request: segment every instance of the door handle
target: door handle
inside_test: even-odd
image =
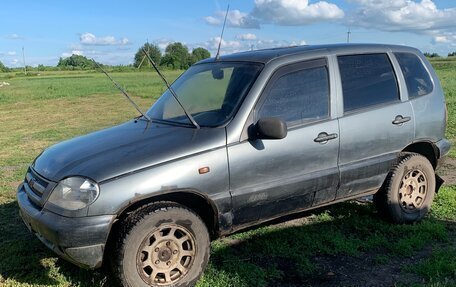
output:
[[[403,117],[402,115],[397,115],[393,121],[392,120],[392,124],[398,125],[402,125],[402,124],[407,122],[411,120],[411,117],[409,116],[407,116]]]
[[[321,143],[323,144],[329,141],[330,140],[335,139],[339,136],[335,133],[329,134],[325,132],[322,132],[318,134],[317,138],[314,139],[314,142]]]

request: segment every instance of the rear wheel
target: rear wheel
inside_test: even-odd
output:
[[[412,223],[420,220],[426,215],[429,210],[435,194],[436,183],[434,170],[430,162],[422,155],[411,153],[405,153],[400,156],[398,162],[393,167],[388,175],[384,185],[374,197],[374,202],[380,213],[396,223]]]
[[[144,207],[132,214],[124,221],[119,234],[119,238],[116,249],[118,253],[113,261],[114,272],[123,286],[193,286],[202,274],[208,262],[210,241],[207,229],[203,221],[193,212],[178,204],[167,202],[161,202]]]

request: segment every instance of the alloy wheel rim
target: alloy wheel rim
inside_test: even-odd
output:
[[[196,253],[195,237],[184,227],[173,224],[164,224],[151,232],[145,237],[138,250],[136,260],[137,271],[144,282],[149,285],[156,286],[167,286],[175,283],[186,275],[193,264]]]
[[[400,184],[399,191],[399,201],[401,208],[405,211],[409,212],[414,211],[422,207],[426,197],[428,188],[428,181],[424,173],[418,169],[414,169],[409,171],[404,175]]]

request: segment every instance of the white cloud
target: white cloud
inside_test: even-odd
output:
[[[130,41],[126,38],[117,39],[113,36],[110,36],[98,37],[91,33],[84,33],[80,35],[80,43],[83,45],[104,46],[126,45],[130,44]]]
[[[15,33],[8,35],[4,38],[12,40],[17,40],[24,39],[24,37],[19,35]]]
[[[349,0],[360,7],[353,12],[348,21],[350,25],[376,29],[391,32],[411,32],[417,34],[422,34],[432,36],[432,45],[456,45],[456,12],[456,8],[447,8],[439,9],[433,0],[399,0],[395,1],[391,0],[386,1],[376,0]]]
[[[243,44],[239,41],[230,40],[222,39],[221,44],[221,50],[228,51],[231,53],[236,52],[242,50]],[[205,48],[206,48],[211,51],[217,51],[220,40],[220,37],[214,37],[204,43]]]
[[[170,39],[165,38],[161,38],[156,40],[152,43],[155,45],[163,52],[165,51],[166,47],[170,44],[176,42]]]
[[[344,17],[344,12],[337,5],[324,1],[320,1],[309,4],[309,0],[255,0],[255,5],[252,16],[258,19],[263,23],[269,23],[288,26],[305,25],[324,20],[336,20]]]
[[[239,40],[228,40],[226,39],[222,40],[220,54],[223,55],[239,52],[261,49],[262,49],[293,46],[305,44],[305,41],[301,40],[293,41],[280,40],[262,39],[257,38],[249,41],[243,41],[235,38]],[[215,57],[220,39],[220,37],[214,37],[205,42],[192,44],[189,45],[191,48],[202,47],[210,51],[211,55]]]
[[[363,6],[369,6],[377,9],[392,8],[400,8],[404,6],[406,4],[407,0],[348,0],[348,2],[356,3]]]
[[[351,24],[369,28],[374,28],[386,31],[409,31],[417,33],[433,33],[432,30],[449,29],[456,29],[456,8],[438,9],[435,3],[431,0],[422,0],[418,2],[411,0],[386,1],[374,0],[350,0],[360,5],[360,8],[355,11],[350,20]]]
[[[250,33],[245,33],[247,34],[240,34],[236,36],[236,39],[243,41],[250,40],[256,40],[257,38],[258,37],[254,34]]]
[[[130,44],[130,41],[126,38],[121,38],[120,41],[121,46],[122,45],[126,45]]]
[[[220,54],[229,54],[247,50],[249,45],[246,41],[228,40],[226,38],[222,40]],[[215,56],[216,54],[220,39],[220,37],[214,37],[204,42],[194,43],[188,44],[189,50],[192,50],[196,48],[201,47],[206,49],[210,52],[212,56]]]
[[[62,55],[60,56],[64,58],[69,57],[73,55],[84,55],[84,52],[80,50],[73,50],[70,52],[65,52],[61,54]]]
[[[204,18],[207,24],[214,25],[220,25],[222,22],[223,21],[219,18],[217,18],[213,16],[208,16]]]
[[[300,41],[293,41],[289,42],[289,46],[296,46],[307,45],[306,41],[302,40]]]
[[[451,41],[448,36],[435,36],[433,40],[434,40],[435,43],[450,43]]]
[[[255,49],[266,49],[271,48],[286,47],[302,45],[304,45],[307,43],[303,40],[294,40],[290,41],[284,40],[272,40],[268,39],[264,40],[260,39],[256,41],[255,41],[253,45],[254,50]]]
[[[436,36],[433,37],[433,43],[436,44],[452,44],[452,46],[456,46],[456,33],[454,32],[442,32],[436,31]]]
[[[0,56],[8,56],[10,57],[15,56],[18,54],[14,51],[10,51],[6,52],[0,52]]]
[[[258,21],[252,17],[248,13],[242,12],[238,10],[230,10],[228,13],[226,23],[227,21],[227,26],[231,27],[246,28],[260,28]],[[223,24],[226,12],[224,11],[217,11],[214,16],[208,16],[204,18],[207,24],[214,25],[221,25]]]
[[[227,18],[227,26],[243,28],[260,28],[260,24],[273,24],[289,26],[305,25],[320,21],[337,20],[344,17],[344,12],[337,5],[324,1],[318,1],[310,4],[308,0],[255,0],[253,12],[247,13],[236,10],[229,11]],[[225,11],[217,11],[214,16],[209,16],[205,17],[206,23],[212,25],[221,25],[224,19]]]

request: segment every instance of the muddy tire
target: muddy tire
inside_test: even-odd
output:
[[[430,162],[424,156],[413,153],[404,153],[399,156],[397,163],[393,166],[386,179],[381,189],[374,196],[374,203],[378,210],[380,215],[396,223],[411,223],[419,221],[425,216],[430,209],[435,193],[436,182],[434,170]]]
[[[116,242],[112,262],[113,274],[122,286],[138,287],[143,286],[193,286],[201,276],[209,260],[210,248],[209,234],[206,226],[198,215],[186,208],[178,204],[170,202],[159,202],[141,208],[127,217],[121,224]]]

